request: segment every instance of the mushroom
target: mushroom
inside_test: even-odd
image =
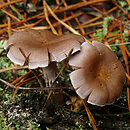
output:
[[[22,66],[23,65],[26,63],[30,69],[34,69],[38,67],[42,67],[44,72],[45,79],[46,81],[49,80],[49,86],[51,85],[55,78],[57,69],[56,67],[56,63],[54,62],[59,62],[66,58],[72,48],[73,50],[72,54],[73,53],[79,50],[80,50],[80,45],[84,42],[84,38],[82,36],[71,34],[67,34],[62,36],[58,36],[46,30],[39,30],[27,29],[29,30],[20,31],[13,34],[9,39],[4,47],[8,52],[7,55],[9,59],[13,62]],[[21,53],[22,50],[25,55],[25,56]],[[26,55],[27,59],[25,58]]]
[[[70,57],[69,64],[76,67],[76,71],[75,69],[71,74],[70,72],[70,79],[72,84],[75,89],[77,94],[83,99],[87,99],[87,102],[91,104],[99,106],[103,106],[107,104],[112,104],[115,100],[115,99],[119,98],[122,92],[123,84],[125,80],[125,71],[121,63],[118,59],[116,55],[105,45],[99,42],[93,41],[92,44],[85,42],[81,45],[82,47],[80,51],[74,54]]]

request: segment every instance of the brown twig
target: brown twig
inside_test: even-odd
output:
[[[0,5],[0,9],[4,7],[15,3],[22,2],[25,0],[14,0],[9,2],[3,3],[4,4]]]
[[[19,19],[5,10],[3,9],[0,10],[3,12],[14,19],[14,20],[19,21],[21,21]]]
[[[41,80],[37,74],[38,73],[34,70],[31,70],[32,72],[35,76],[38,81],[39,85],[40,83],[41,88],[44,88],[43,84]]]
[[[45,1],[43,1],[43,5],[45,16],[46,20],[50,26],[51,29],[54,34],[58,35],[57,31],[55,29],[52,25],[48,17],[47,9]]]
[[[128,4],[129,5],[130,5],[130,1],[128,0],[126,0]]]
[[[58,27],[57,25],[58,34],[61,36],[63,34],[62,30],[62,26],[60,24]],[[60,5],[60,1],[58,0],[56,0],[57,7],[58,6]],[[53,24],[53,26],[54,26],[54,25]]]
[[[128,18],[129,19],[130,19],[130,15],[120,6],[117,2],[112,1],[113,3],[113,5],[114,3],[116,7],[117,6],[123,13],[124,11],[124,13]]]
[[[10,17],[7,17],[8,21],[8,36],[10,37],[12,32],[11,31],[11,21]]]
[[[64,26],[73,33],[75,34],[82,35],[76,31],[71,27],[62,21],[58,18],[47,4],[46,2],[46,5],[48,9],[54,18]],[[91,42],[86,39],[86,40],[89,44]]]
[[[11,67],[2,69],[0,69],[0,73],[11,70],[22,69],[28,68],[28,66],[15,66]]]
[[[80,25],[86,25],[95,21],[103,17],[103,15],[99,15],[101,16],[98,16],[86,22],[85,22],[82,24]],[[105,15],[107,15],[112,12],[116,10],[117,8],[118,7],[113,7],[113,8],[106,12]],[[78,27],[77,25],[76,29],[80,28]]]
[[[127,55],[125,51],[125,45],[120,45],[120,49],[121,48],[124,59],[126,67],[127,73],[129,75],[130,75],[129,66]],[[128,107],[129,112],[130,110],[130,88],[127,88],[127,97]],[[120,21],[120,31],[121,43],[125,42],[123,41],[122,28],[122,18]],[[128,79],[127,83],[130,84],[130,82]]]
[[[91,112],[90,111],[88,106],[85,100],[83,99],[81,99],[83,104],[84,104],[85,109],[88,115],[90,121],[92,125],[94,130],[98,130],[96,122]]]
[[[94,0],[92,1],[85,1],[81,2],[71,5],[68,6],[64,8],[62,8],[59,10],[54,11],[54,13],[59,13],[63,12],[77,9],[85,6],[93,4],[102,2],[106,2],[110,0]]]
[[[102,41],[104,43],[108,35],[112,30],[118,26],[119,26],[119,24],[117,20],[113,20],[112,24],[109,28],[108,31],[104,37]]]
[[[52,85],[53,86],[59,76],[65,68],[69,61],[69,59],[73,51],[73,50],[72,48],[67,56],[65,61],[64,64],[55,78],[55,79]]]
[[[66,17],[68,18],[61,19],[61,21],[65,22],[69,20],[71,20],[76,17],[80,16],[84,13],[82,12],[80,12],[71,16]],[[52,24],[54,27],[60,25],[62,23],[59,22],[54,23]],[[48,26],[48,28],[49,28],[49,27]]]
[[[84,29],[81,25],[77,17],[75,16],[74,18],[78,25],[80,29],[82,34],[85,34],[85,30]],[[64,4],[66,8],[68,6],[65,0],[62,0],[62,1]],[[70,13],[72,17],[74,14],[71,10]]]
[[[25,18],[20,14],[20,12],[14,7],[16,6],[10,5],[10,7],[12,7],[15,12],[23,19]],[[8,0],[8,2],[12,2],[9,0]]]
[[[23,75],[21,76],[12,82],[11,84],[14,85],[18,82],[32,73],[32,71],[27,72],[25,75]],[[10,87],[8,86],[5,88],[8,89]]]
[[[32,76],[32,77],[24,80],[20,82],[15,84],[15,86],[18,86],[16,87],[21,86],[28,83],[29,82],[37,78],[36,77],[36,76]],[[39,74],[38,76],[37,74],[37,77],[39,77],[43,76],[43,74]],[[32,71],[31,72],[32,74]],[[24,76],[24,78],[25,78],[25,77]],[[12,83],[11,82],[11,84],[12,84]],[[13,85],[14,85],[14,84],[13,83]],[[43,86],[43,88],[44,88],[44,87]]]
[[[45,90],[43,91],[48,90],[48,91],[51,90],[66,89],[69,89],[65,87],[58,87],[48,88],[50,87],[46,88],[38,88],[40,87],[35,88],[31,88],[21,87],[17,87],[13,85],[12,85],[4,80],[2,79],[0,79],[1,83],[2,82],[11,88],[15,89],[28,90]]]

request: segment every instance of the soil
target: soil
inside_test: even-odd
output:
[[[92,128],[90,122],[83,106],[81,108],[79,112],[74,112],[70,110],[70,106],[66,105],[65,101],[69,100],[67,96],[66,98],[65,96],[64,103],[60,105],[57,105],[53,103],[49,100],[46,101],[46,97],[43,96],[40,91],[24,91],[23,93],[19,92],[19,93],[15,99],[15,101],[10,100],[10,101],[4,96],[1,95],[4,100],[5,101],[1,101],[0,106],[0,113],[4,113],[6,122],[10,129],[25,129],[30,128],[29,123],[30,122],[31,126],[33,129],[46,130],[65,130],[63,129],[72,130],[82,130],[87,129],[91,130]],[[126,95],[126,91],[124,88],[123,94],[119,100],[117,101],[112,105],[107,106],[103,107],[99,107],[88,104],[89,107],[91,111],[97,122],[97,123],[99,130],[129,130],[130,128],[130,114],[127,109]],[[33,127],[33,124],[35,124],[35,127]],[[19,125],[18,128],[15,126]]]

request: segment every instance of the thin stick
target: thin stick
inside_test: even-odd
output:
[[[104,43],[109,33],[118,26],[119,26],[119,22],[118,24],[117,20],[114,20],[112,23],[112,24],[109,28],[107,32],[102,41],[102,43]]]
[[[39,83],[42,89],[43,88],[44,88],[43,84],[41,80],[37,74],[35,70],[31,70],[32,72],[35,76]]]
[[[77,17],[74,17],[75,20],[79,26],[80,29],[82,34],[85,34],[85,30],[84,29],[81,25]],[[62,0],[64,4],[65,8],[66,7],[68,6],[65,0]],[[74,15],[75,14],[71,11],[70,13],[72,17]]]
[[[66,0],[62,0],[63,3],[65,7],[68,7],[66,2],[64,1]],[[67,21],[67,24],[71,27],[72,27],[71,23],[69,22],[71,21]],[[63,12],[64,18],[67,18],[67,15],[64,13]]]
[[[82,24],[80,25],[86,25],[95,21],[103,17],[103,15],[99,15],[101,16],[98,16],[86,22],[85,22]],[[116,6],[114,7],[105,13],[105,15],[107,15],[112,12],[116,10],[118,8]],[[76,29],[80,28],[78,27],[77,25]]]
[[[86,25],[81,26],[84,28],[86,28],[96,26],[104,23],[104,21],[99,21],[101,22],[97,22]]]
[[[58,18],[47,4],[46,2],[46,5],[48,9],[54,18],[63,25],[69,30],[73,33],[75,34],[82,35],[76,31],[71,27],[62,21]],[[86,39],[86,40],[89,44],[91,42]]]
[[[121,36],[116,35],[118,36],[116,36],[113,38],[107,40],[108,43],[112,43],[116,41],[118,39],[119,41],[120,37]],[[114,46],[114,45],[113,44],[113,46]]]
[[[25,55],[24,51],[20,48],[19,47],[20,52],[21,52],[25,59],[25,64],[28,64],[29,62],[29,57],[31,53],[27,56]],[[44,87],[41,80],[40,80],[35,71],[36,70],[32,70],[32,71],[36,77],[42,89],[43,87],[44,89]]]
[[[129,64],[126,52],[125,53],[125,48],[126,46],[125,45],[121,45],[120,47],[123,55],[126,67],[127,73],[129,75],[130,75],[129,68]],[[128,109],[130,112],[130,88],[127,88],[127,99]],[[122,20],[120,20],[120,32],[121,36],[120,34],[121,38],[121,42],[123,43],[124,42],[122,32]],[[130,82],[128,79],[127,83],[130,84]]]
[[[15,12],[23,19],[26,20],[24,18],[16,8],[12,5],[9,6],[12,7]],[[8,2],[12,2],[9,0],[8,0]]]
[[[32,73],[32,71],[27,72],[25,75],[23,75],[21,76],[15,80],[11,83],[13,85],[17,83],[18,82]],[[10,87],[8,86],[5,88],[8,89]]]
[[[63,19],[60,20],[64,22],[65,22],[79,16],[83,14],[83,12],[79,12],[79,13],[73,15]],[[37,27],[33,27],[33,29],[50,29],[50,26],[39,26]],[[57,22],[52,24],[53,26],[54,27],[55,27],[61,24],[60,22]]]
[[[59,36],[63,35],[62,28],[62,26],[60,25],[58,26],[57,27],[57,28]],[[60,1],[58,0],[56,0],[56,3],[59,8],[60,5]],[[54,26],[54,25],[53,24],[53,26]]]
[[[37,78],[35,77],[37,76],[33,76],[33,77],[26,79],[21,82],[15,84],[15,86],[20,86],[25,84]],[[43,74],[38,74],[40,75],[36,75],[39,77],[43,76]],[[13,83],[13,85],[14,85],[14,84]]]
[[[95,1],[86,2],[82,2],[74,4],[64,8],[61,8],[57,10],[53,9],[53,10],[56,14],[59,13],[64,12],[70,10],[75,10],[76,9],[87,5],[96,3],[101,2],[105,2],[110,0],[99,0],[101,1],[93,0]],[[17,22],[19,24],[20,23],[26,22],[33,19],[39,17],[37,16],[42,16],[42,14],[45,19],[45,17],[43,12],[41,13],[36,15],[26,19],[27,20],[23,20],[21,21],[12,23],[14,26]],[[0,8],[11,4],[14,3],[16,3],[18,1],[25,1],[23,0],[17,0],[13,1],[9,2],[11,3],[7,3],[0,5]],[[5,25],[0,25],[0,27],[3,26],[3,27],[7,27],[7,24],[3,24]],[[49,14],[48,14],[49,16],[51,15]]]
[[[2,69],[0,69],[0,73],[7,71],[20,69],[25,69],[29,67],[27,66],[15,66],[11,67]]]
[[[68,29],[75,34],[81,35],[80,34],[68,25],[62,21],[56,16],[52,10],[45,1],[44,1],[49,11],[55,19],[63,25]]]
[[[64,64],[57,75],[52,85],[53,86],[56,81],[56,80],[64,69],[69,61],[69,59],[73,51],[73,49],[71,49],[66,59]]]
[[[35,26],[41,22],[42,22],[44,18],[42,18],[36,22],[31,24],[27,24],[23,26],[16,28],[18,30],[31,28],[34,26]],[[48,29],[48,27],[45,27],[45,29]]]
[[[126,76],[129,81],[130,81],[130,77],[126,72]]]
[[[25,1],[23,0],[16,0],[8,2],[2,4],[1,6],[0,4],[0,9],[4,7],[15,3]]]
[[[10,39],[11,33],[11,20],[9,16],[7,17],[8,21],[8,33]]]
[[[109,0],[93,0],[89,1],[85,1],[74,4],[68,6],[64,8],[59,9],[61,10],[56,10],[53,12],[58,13],[59,13],[67,11],[74,10],[78,8],[82,8],[81,7],[93,4],[97,3],[111,1]]]
[[[3,9],[0,10],[3,12],[17,21],[21,21],[19,19],[5,10]]]
[[[36,18],[40,15],[43,15],[43,13],[40,13],[40,14],[30,17],[21,21],[14,22],[10,25],[15,25],[23,23],[27,23],[26,22]],[[6,24],[1,24],[0,26],[1,28],[9,26]],[[44,19],[46,18],[41,18]]]
[[[129,6],[130,4],[130,0],[126,0],[128,4]]]
[[[45,16],[46,20],[50,26],[51,29],[54,34],[58,35],[57,31],[55,29],[52,25],[48,17],[46,5],[45,1],[43,1],[43,5]]]
[[[126,43],[122,43],[116,44],[110,44],[110,46],[114,46],[125,45],[130,45],[130,42]]]
[[[45,88],[44,87],[41,80],[40,81],[39,75],[36,74],[35,70],[31,70],[31,71],[35,76],[31,78],[31,80],[36,78],[37,79],[39,84],[40,84],[41,88]],[[23,85],[28,82],[26,81],[29,81],[28,78],[25,82],[25,80],[22,82],[16,84],[16,88],[17,87],[21,85]],[[18,89],[15,89],[13,93],[13,98],[14,100],[18,91]],[[41,73],[41,75],[42,75],[42,74]]]
[[[123,13],[124,11],[124,13],[128,18],[129,19],[130,19],[130,15],[118,4],[117,3],[117,2],[112,1],[112,3],[114,3]]]
[[[91,112],[90,111],[88,106],[85,100],[83,99],[81,99],[81,100],[84,105],[86,111],[88,115],[90,121],[92,125],[94,130],[98,130],[96,122]]]
[[[13,85],[12,85],[4,80],[2,79],[0,79],[0,81],[7,85],[11,88],[15,89],[28,90],[52,90],[65,89],[69,89],[65,87],[60,87],[46,88],[37,88],[39,87],[35,88],[29,88],[21,87],[17,87]]]

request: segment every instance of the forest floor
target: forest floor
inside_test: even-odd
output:
[[[27,77],[26,75],[30,70],[26,66],[20,68],[11,62],[7,57],[7,52],[3,48],[7,41],[10,36],[14,33],[21,30],[31,29],[46,29],[58,34],[58,35],[62,35],[66,33],[75,33],[77,32],[84,36],[90,42],[94,40],[99,41],[109,46],[112,50],[117,56],[125,69],[126,73],[126,82],[123,88],[123,92],[119,100],[116,100],[114,104],[101,107],[95,106],[88,103],[88,106],[97,123],[98,130],[130,130],[130,113],[128,109],[130,109],[130,102],[128,102],[130,97],[130,75],[129,77],[130,71],[130,38],[129,40],[130,32],[130,14],[128,13],[130,10],[130,4],[129,0],[82,0],[53,0],[55,1],[47,0],[48,4],[43,6],[42,1],[34,0],[27,1],[21,0],[7,0],[7,2],[0,0],[0,78],[3,79],[7,82],[11,83],[15,81],[14,85],[18,85],[15,83],[21,83],[18,86],[33,88],[37,87],[39,88],[40,86],[36,78],[31,79],[34,75],[31,72]],[[48,97],[47,92],[43,93],[40,89],[34,90],[18,90],[17,92],[13,89],[4,84],[5,83],[0,82],[0,130],[69,130],[83,130],[87,129],[89,130],[93,129],[87,114],[83,105],[79,106],[73,106],[73,103],[67,106],[67,100],[72,101],[73,96],[74,97],[78,98],[76,93],[71,84],[69,78],[69,73],[66,67],[61,74],[61,82],[64,87],[67,87],[67,89],[63,89],[63,94],[62,92],[63,99],[60,104],[53,102],[51,98],[49,100]],[[60,70],[64,63],[63,61],[57,65]],[[41,78],[45,86],[45,83],[42,75]],[[37,73],[40,74],[41,70],[38,70]],[[18,77],[24,77],[19,80]],[[53,9],[50,12],[49,8]],[[27,79],[29,79],[25,82],[23,82]],[[66,23],[67,25],[62,24]]]

